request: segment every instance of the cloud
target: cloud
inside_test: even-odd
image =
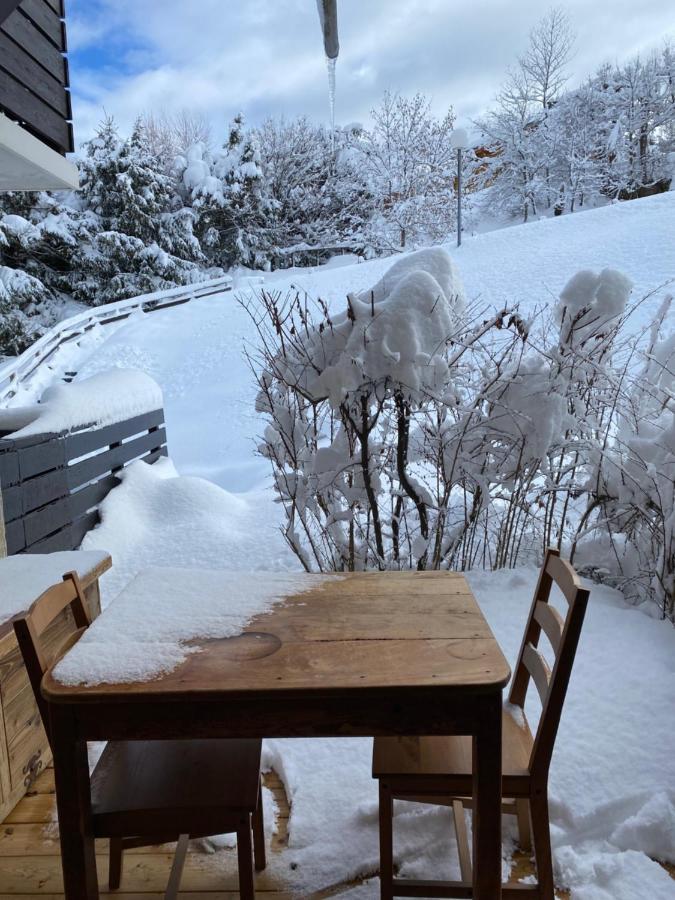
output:
[[[139,113],[149,110],[194,109],[213,120],[215,134],[224,134],[226,122],[239,110],[252,122],[268,116],[305,114],[320,121],[328,118],[327,81],[317,14],[314,0],[203,0],[188,5],[180,0],[70,0],[68,21],[76,137],[82,141],[92,133],[105,108],[125,130]],[[338,63],[337,121],[365,120],[385,89],[428,93],[439,115],[452,104],[460,119],[471,119],[489,105],[507,68],[527,44],[528,32],[544,11],[539,0],[479,0],[461,4],[447,0],[338,0],[341,53]],[[578,35],[576,56],[570,68],[573,81],[579,81],[605,60],[620,59],[658,44],[666,33],[675,34],[675,11],[670,0],[605,0],[592,5],[586,0],[564,2]]]

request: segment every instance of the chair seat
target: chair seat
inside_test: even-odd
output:
[[[466,736],[423,736],[419,737],[379,737],[375,739],[373,753],[373,777],[390,781],[395,792],[397,779],[409,780],[412,791],[425,788],[425,781],[434,782],[450,782],[447,787],[458,794],[471,794],[472,764],[472,739]],[[525,719],[523,728],[506,710],[503,715],[502,762],[505,794],[518,783],[529,778],[528,768],[533,741],[531,731]]]
[[[91,788],[95,835],[101,837],[178,833],[173,823],[180,822],[180,833],[207,835],[235,830],[242,815],[255,811],[258,799],[262,742],[258,739],[197,740],[108,742],[92,775]]]

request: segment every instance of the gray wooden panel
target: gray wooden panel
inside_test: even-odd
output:
[[[30,546],[42,538],[71,523],[72,516],[70,510],[69,497],[64,497],[23,517],[26,545]]]
[[[16,9],[2,24],[0,28],[14,40],[38,62],[48,70],[51,74],[65,85],[65,71],[64,57],[59,49],[40,32],[20,11]]]
[[[71,541],[72,549],[76,549],[80,546],[85,535],[98,524],[99,520],[98,510],[95,510],[81,517],[72,523],[71,528]]]
[[[0,439],[0,465],[5,474],[11,475],[15,483],[3,488],[6,510],[8,552],[48,552],[79,547],[84,534],[98,522],[98,505],[119,481],[113,471],[134,460],[140,459],[150,464],[167,454],[163,409],[96,430],[66,435],[43,434],[17,439]],[[79,460],[68,466],[68,461],[74,458]]]
[[[166,431],[162,428],[156,431],[83,460],[67,468],[68,483],[71,490],[75,489],[105,473],[117,468],[149,451],[162,447],[166,441]]]
[[[164,411],[160,409],[117,423],[95,430],[69,434],[64,437],[66,457],[71,460],[124,439],[164,424]]]
[[[39,553],[48,553],[63,550],[69,550],[74,549],[72,534],[72,528],[70,524],[64,528],[57,532],[33,544],[26,546],[24,552]]]
[[[21,551],[25,546],[25,540],[23,522],[22,518],[14,521],[5,523],[5,534],[8,556]]]
[[[22,0],[18,10],[29,18],[51,42],[60,49],[58,50],[63,50],[63,37],[61,24],[61,16],[56,12],[43,0]]]
[[[56,468],[65,466],[66,462],[65,448],[63,440],[55,437],[40,443],[22,447],[18,445],[19,469],[22,481]]]
[[[0,81],[0,105],[11,117],[16,119],[35,135],[43,139],[54,148],[62,152],[69,152],[72,148],[71,129],[66,119],[54,110],[13,77],[3,72]]]
[[[3,442],[0,442],[0,482],[3,486],[15,484],[20,480],[19,469],[18,456],[16,452],[12,450],[3,450],[2,445]]]
[[[16,78],[64,118],[68,118],[69,112],[68,95],[64,89],[63,84],[53,77],[27,53],[6,35],[0,31],[0,68]]]
[[[119,479],[114,475],[109,475],[78,491],[69,495],[69,501],[72,520],[88,511],[99,504],[115,486],[119,483]]]
[[[48,503],[60,499],[69,493],[66,470],[65,468],[59,468],[27,480],[21,484],[23,512],[25,514],[44,506]]]
[[[57,13],[60,18],[64,18],[64,11],[63,0],[44,0],[47,4],[53,11]]]
[[[23,499],[21,486],[17,485],[6,487],[3,481],[1,487],[2,499],[5,522],[20,518],[23,514]]]
[[[0,0],[0,24],[14,11],[21,1],[22,0]]]

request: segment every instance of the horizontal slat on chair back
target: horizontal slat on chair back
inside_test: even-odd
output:
[[[56,617],[70,604],[77,598],[77,591],[73,581],[67,580],[51,587],[41,595],[33,604],[28,614],[36,634],[40,636]]]
[[[543,630],[547,637],[556,655],[557,655],[561,642],[564,628],[564,620],[558,611],[548,603],[538,600],[535,605],[534,614],[534,618]]]
[[[532,678],[538,691],[542,704],[545,706],[549,690],[551,673],[547,663],[543,656],[532,644],[528,643],[523,650],[522,661]]]
[[[555,555],[549,554],[546,566],[546,570],[563,594],[569,605],[573,602],[581,585],[574,569],[568,562]]]

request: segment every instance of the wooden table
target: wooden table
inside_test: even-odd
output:
[[[68,900],[98,897],[93,838],[90,825],[90,800],[86,740],[234,737],[328,737],[422,734],[471,734],[474,739],[474,898],[493,900],[501,896],[501,736],[502,690],[510,678],[510,669],[463,576],[452,573],[367,573],[322,580],[319,587],[291,598],[251,621],[241,636],[199,642],[200,649],[173,671],[149,682],[81,687],[63,686],[48,672],[42,686],[52,720],[57,795],[65,889]]]

